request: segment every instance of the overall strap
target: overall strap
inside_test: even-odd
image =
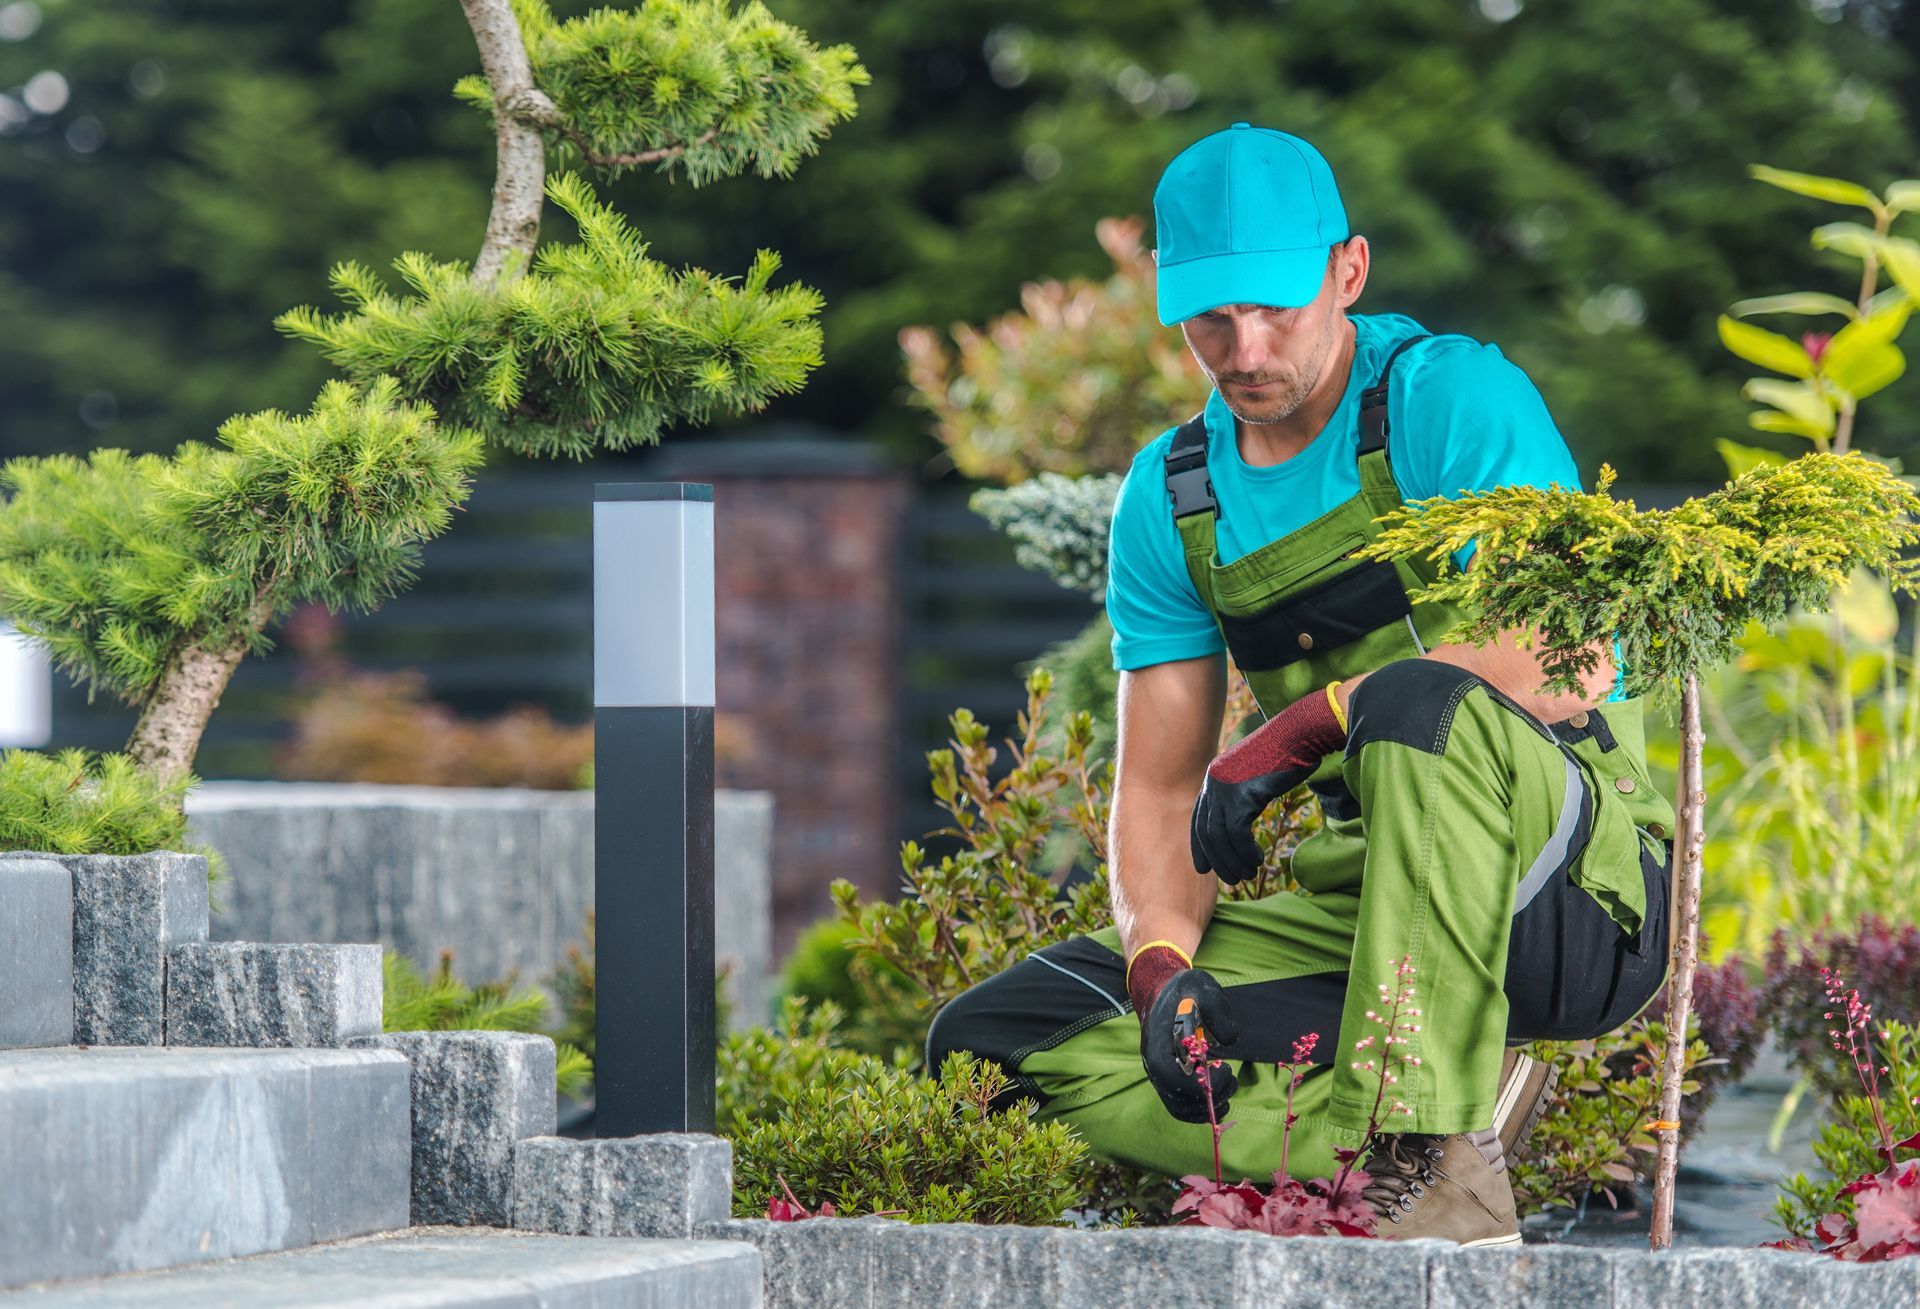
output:
[[[1389,431],[1388,414],[1388,390],[1393,364],[1407,348],[1421,341],[1430,339],[1430,335],[1419,335],[1404,340],[1391,351],[1382,367],[1377,382],[1362,392],[1360,420],[1362,431],[1359,453],[1364,456],[1375,451],[1387,452]]]
[[[1165,461],[1165,481],[1176,522],[1192,514],[1210,512],[1217,518],[1219,512],[1207,470],[1207,435],[1204,410],[1181,425],[1176,431]]]

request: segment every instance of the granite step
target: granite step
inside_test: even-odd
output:
[[[482,1229],[422,1228],[403,1233],[167,1271],[47,1285],[0,1294],[5,1309],[139,1309],[186,1305],[201,1309],[318,1309],[331,1306],[381,1309],[761,1309],[762,1261],[756,1249],[742,1242],[551,1236]]]
[[[246,1050],[64,1047],[0,1052],[0,1289],[56,1279],[94,1277],[288,1249],[407,1226],[410,1182],[409,1065],[395,1052],[372,1050]]]

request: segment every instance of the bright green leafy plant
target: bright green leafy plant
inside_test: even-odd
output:
[[[1455,601],[1469,615],[1448,638],[1485,644],[1537,629],[1548,687],[1576,692],[1610,644],[1619,641],[1629,693],[1681,691],[1682,747],[1672,970],[1652,1241],[1656,1249],[1669,1245],[1687,1021],[1697,958],[1704,817],[1699,670],[1730,659],[1749,623],[1776,624],[1794,607],[1823,610],[1856,567],[1875,568],[1902,590],[1920,589],[1920,564],[1901,556],[1920,536],[1912,520],[1920,499],[1886,468],[1855,455],[1815,454],[1783,464],[1753,468],[1721,489],[1670,510],[1642,511],[1607,494],[1614,475],[1604,468],[1595,493],[1518,487],[1419,502],[1385,517],[1385,531],[1364,553],[1376,558],[1424,553],[1439,566],[1439,577],[1417,599]],[[1476,564],[1465,572],[1450,567],[1449,555],[1470,542],[1479,543]]]

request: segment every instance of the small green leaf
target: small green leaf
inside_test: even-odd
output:
[[[1811,235],[1811,242],[1816,249],[1830,249],[1855,258],[1863,259],[1876,250],[1882,239],[1872,229],[1855,222],[1844,221],[1825,224],[1814,229]]]
[[[1920,243],[1909,238],[1896,237],[1879,240],[1874,247],[1882,263],[1897,285],[1911,296],[1920,296]]]
[[[1718,319],[1718,329],[1721,340],[1731,352],[1743,359],[1776,372],[1804,378],[1814,376],[1815,368],[1806,350],[1796,342],[1786,337],[1742,322],[1723,313]]]
[[[1858,317],[1858,311],[1854,304],[1836,295],[1814,292],[1794,292],[1747,299],[1733,304],[1728,311],[1734,316],[1744,318],[1759,314],[1783,313],[1802,315],[1840,314],[1850,319]]]
[[[1823,375],[1829,383],[1850,395],[1856,401],[1875,393],[1899,378],[1905,371],[1904,355],[1896,345],[1882,344],[1849,356],[1844,362],[1826,366]]]
[[[1757,467],[1777,466],[1785,463],[1787,457],[1779,452],[1735,442],[1725,438],[1720,438],[1714,443],[1726,466],[1730,478],[1737,478]]]
[[[1749,415],[1749,424],[1757,430],[1797,435],[1816,441],[1824,441],[1828,433],[1819,427],[1775,410],[1758,410]]]
[[[1822,430],[1823,435],[1831,432],[1834,424],[1833,410],[1827,395],[1814,383],[1791,383],[1775,379],[1757,378],[1749,381],[1743,388],[1743,395],[1757,402],[1771,406]]]
[[[1839,179],[1778,169],[1763,165],[1751,165],[1749,171],[1750,175],[1763,182],[1797,194],[1834,203],[1864,207],[1877,214],[1885,208],[1879,197],[1860,184]]]
[[[1907,180],[1895,181],[1885,191],[1885,203],[1889,211],[1895,214],[1920,210],[1920,180]]]

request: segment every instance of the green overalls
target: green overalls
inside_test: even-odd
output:
[[[1666,971],[1669,804],[1650,784],[1638,701],[1618,701],[1548,728],[1477,677],[1437,660],[1419,659],[1459,618],[1451,607],[1408,601],[1434,574],[1428,561],[1356,562],[1350,556],[1380,532],[1373,520],[1403,503],[1389,461],[1386,387],[1395,357],[1421,337],[1397,347],[1361,401],[1360,493],[1303,527],[1229,564],[1219,564],[1202,417],[1179,429],[1166,460],[1167,484],[1192,579],[1267,715],[1335,680],[1371,673],[1352,696],[1349,745],[1310,779],[1326,821],[1294,854],[1292,871],[1303,892],[1218,905],[1193,958],[1225,987],[1242,1035],[1228,1051],[1239,1080],[1220,1150],[1227,1174],[1263,1179],[1278,1163],[1287,1078],[1275,1068],[1301,1035],[1318,1033],[1314,1069],[1295,1094],[1290,1166],[1298,1177],[1330,1174],[1336,1145],[1359,1145],[1378,1084],[1352,1067],[1354,1042],[1383,1031],[1368,1018],[1404,955],[1412,957],[1421,1020],[1408,1051],[1420,1059],[1387,1094],[1408,1107],[1391,1130],[1448,1133],[1488,1126],[1503,1047],[1513,1040],[1596,1037],[1626,1022],[1653,997]],[[1210,1129],[1173,1120],[1144,1076],[1117,933],[1110,929],[1039,951],[944,1007],[929,1034],[929,1066],[953,1048],[996,1058],[1047,1118],[1064,1118],[1106,1159],[1173,1175],[1211,1170]]]

